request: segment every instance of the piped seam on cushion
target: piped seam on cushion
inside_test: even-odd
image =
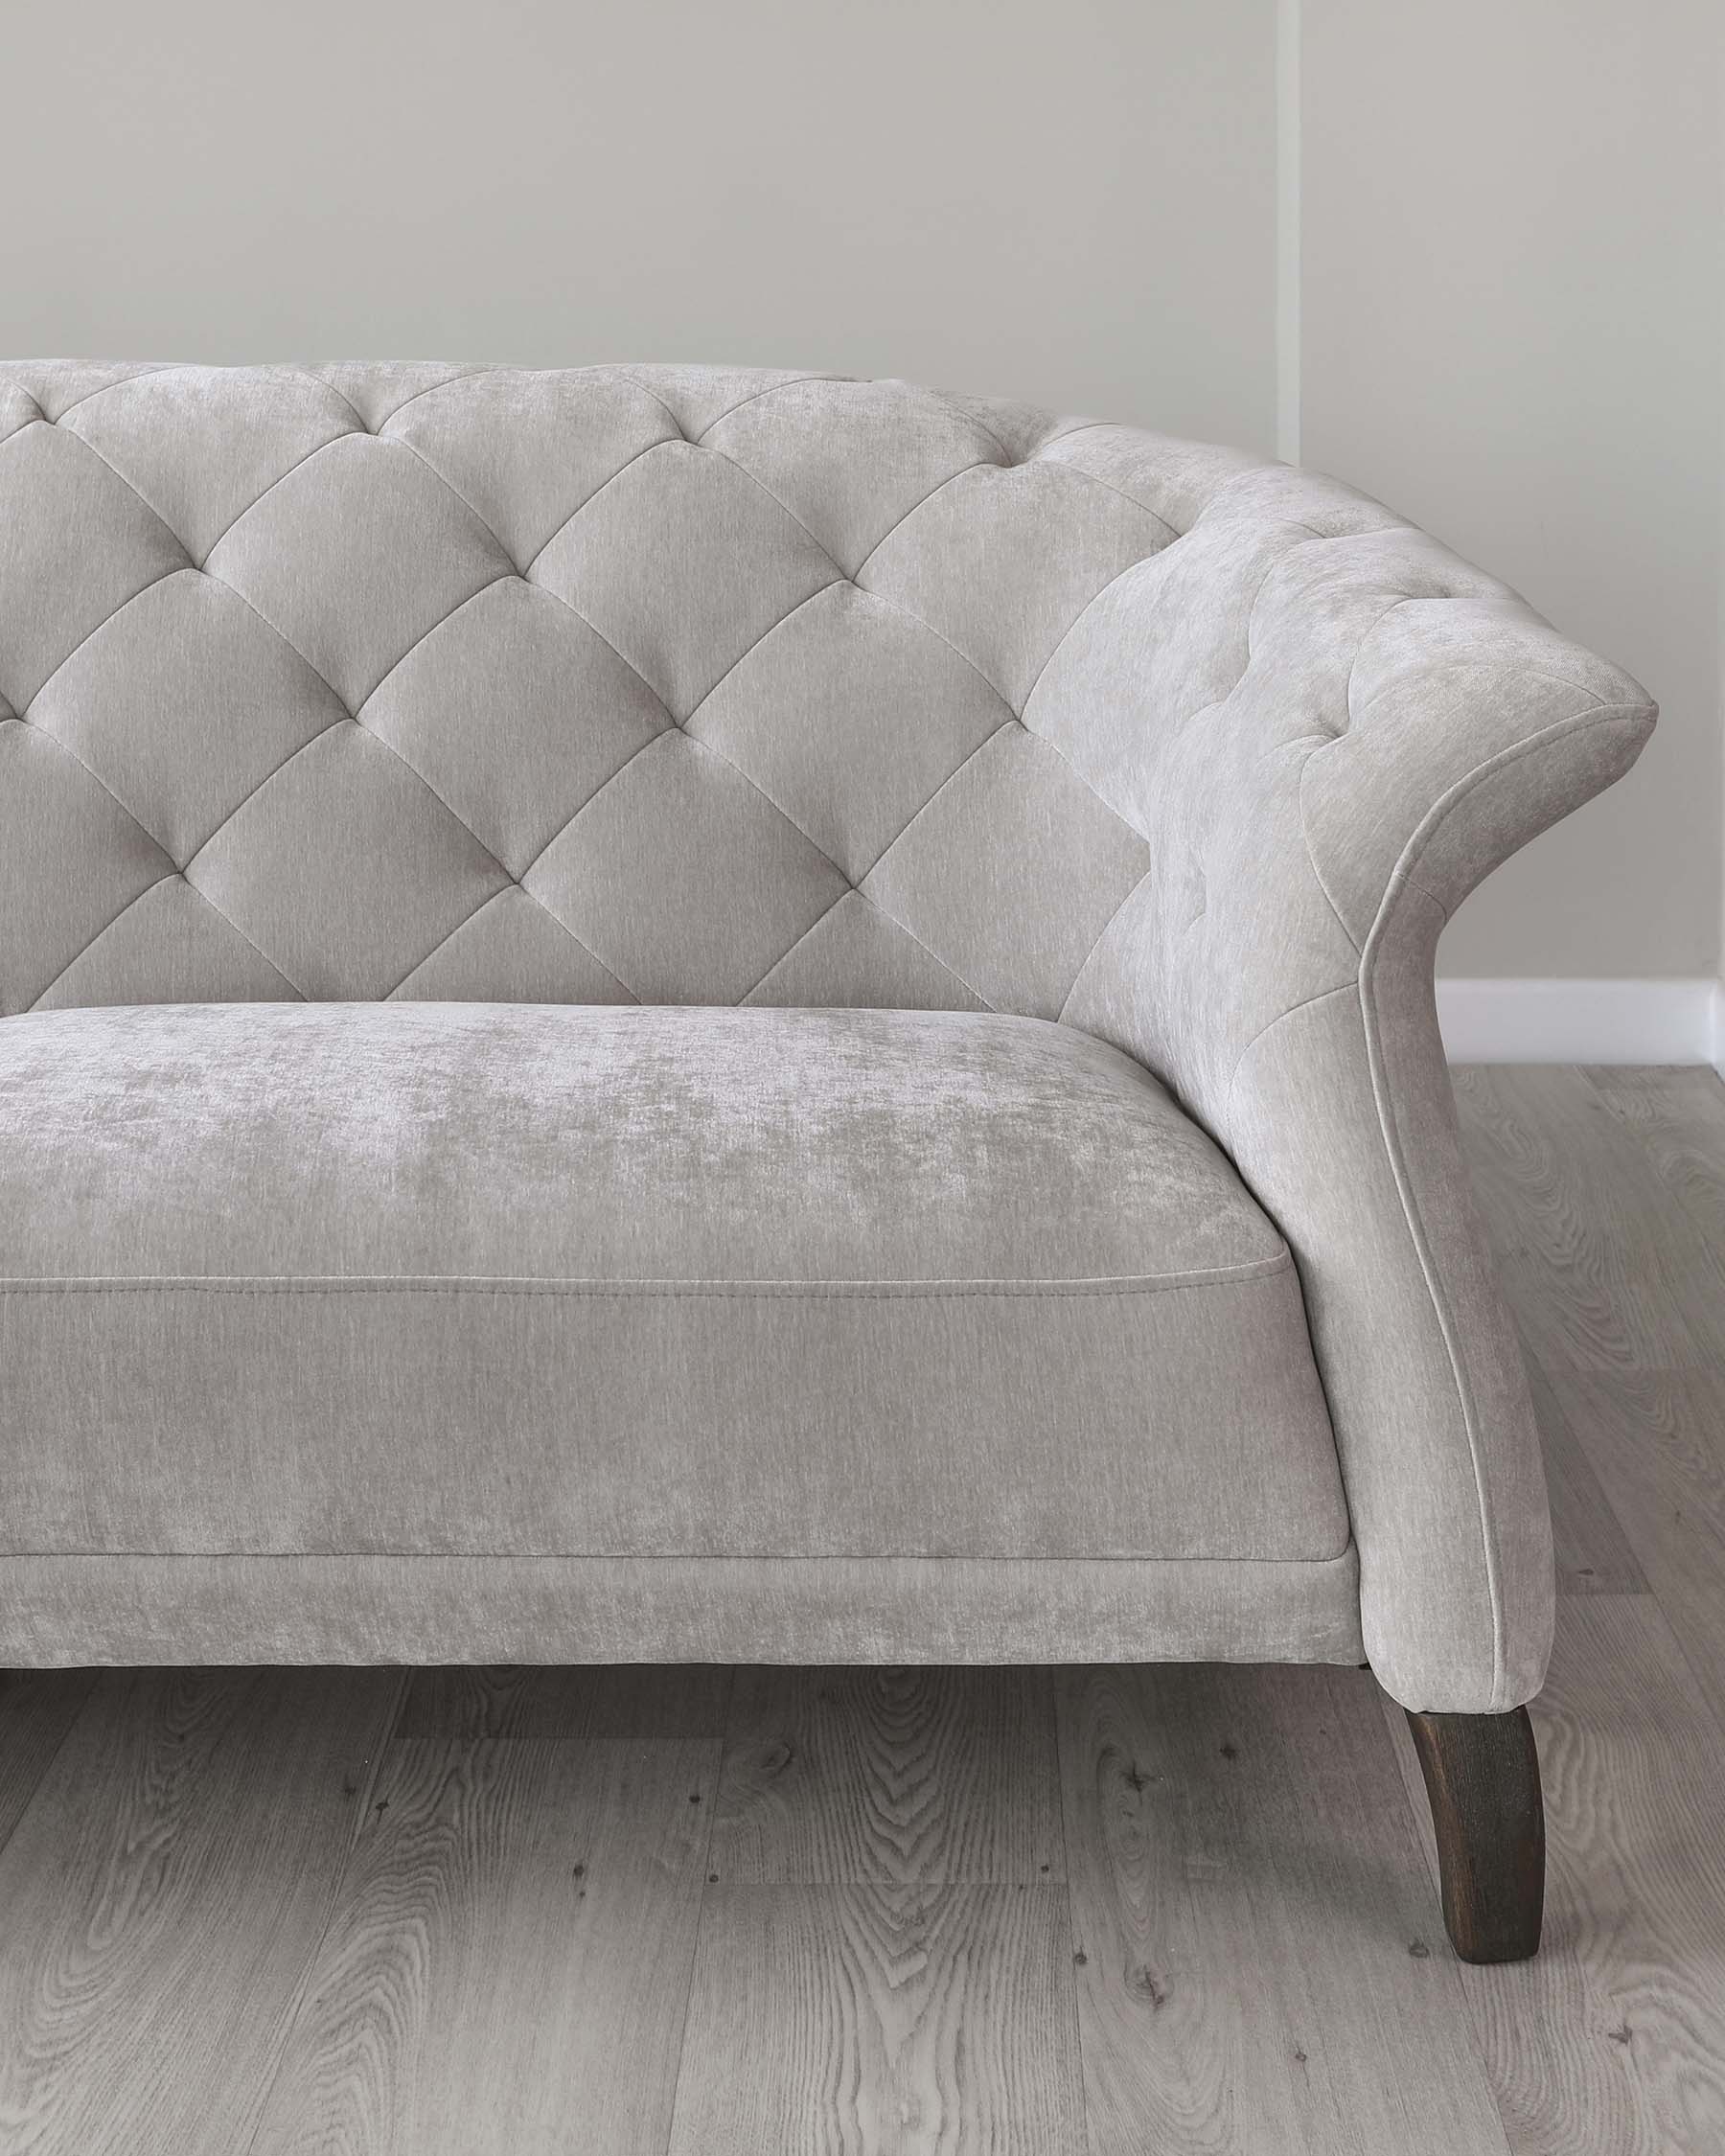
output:
[[[538,1277],[150,1275],[137,1278],[104,1275],[0,1279],[0,1296],[96,1293],[202,1293],[246,1295],[453,1295],[560,1296],[573,1297],[709,1297],[749,1299],[939,1299],[972,1297],[1102,1296],[1145,1295],[1194,1288],[1248,1285],[1293,1272],[1292,1259],[1285,1246],[1277,1255],[1237,1266],[1165,1274],[1015,1280],[910,1280],[711,1282],[649,1278],[621,1281]]]
[[[597,1564],[692,1563],[706,1565],[793,1565],[866,1563],[944,1566],[1038,1566],[1057,1574],[1069,1572],[1072,1564],[1179,1568],[1214,1564],[1240,1568],[1325,1570],[1346,1565],[1357,1552],[1352,1536],[1334,1553],[1305,1557],[1269,1557],[1234,1554],[1159,1556],[1086,1551],[1077,1558],[1027,1554],[981,1555],[961,1552],[655,1551],[389,1550],[174,1549],[0,1550],[0,1563],[36,1559],[92,1562],[138,1560],[282,1562],[315,1564],[347,1561],[476,1563],[517,1565],[583,1562]]]

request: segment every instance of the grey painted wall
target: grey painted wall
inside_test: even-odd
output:
[[[1445,970],[1480,974],[1711,974],[1718,966],[1720,823],[1721,182],[1717,0],[656,0],[345,1],[269,10],[194,0],[164,11],[93,0],[72,21],[44,8],[12,10],[6,28],[8,215],[0,224],[0,349],[218,359],[391,354],[559,362],[647,356],[806,364],[1000,393],[1268,448],[1297,410],[1306,457],[1368,487],[1517,585],[1558,622],[1640,672],[1666,704],[1666,725],[1634,779],[1492,882],[1445,939]],[[1284,332],[1298,298],[1304,334],[1277,346],[1278,259]]]
[[[893,374],[1273,446],[1274,0],[341,0],[266,8],[192,0],[165,9],[90,0],[72,24],[51,8],[13,9],[5,30],[7,169],[27,178],[0,230],[0,310],[5,345],[215,359],[380,354],[568,364],[605,358],[718,359]]]
[[[1721,509],[1725,502],[1725,8],[1714,0],[1303,0],[1302,456],[1367,488],[1515,585],[1563,629],[1630,668],[1662,701],[1662,726],[1632,777],[1512,860],[1461,909],[1440,948],[1440,971],[1461,975],[1712,975],[1718,972],[1721,805]]]

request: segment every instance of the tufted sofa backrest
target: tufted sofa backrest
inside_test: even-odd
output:
[[[1282,553],[1313,530],[1276,521],[1281,468],[1232,452],[894,383],[720,369],[608,366],[564,373],[423,365],[215,370],[47,364],[0,367],[0,1008],[163,1000],[430,998],[991,1007],[1056,1018],[1108,926],[1156,865],[1138,771],[1121,770],[1117,710],[1091,726],[1069,677],[1075,625],[1134,576],[1133,706],[1184,710],[1246,670],[1250,604]],[[1338,487],[1323,495],[1334,531],[1371,532],[1393,520]]]

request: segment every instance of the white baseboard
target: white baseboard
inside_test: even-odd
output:
[[[1725,988],[1711,978],[1439,978],[1437,985],[1438,1007],[1446,1053],[1456,1063],[1574,1062],[1606,1064],[1712,1064],[1718,1068],[1725,1060]]]

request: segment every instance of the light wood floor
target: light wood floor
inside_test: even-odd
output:
[[[839,2151],[1144,2156],[1153,2151],[1555,2156],[1725,2152],[1725,1088],[1705,1071],[1554,1069],[1461,1072],[1458,1089],[1484,1204],[1532,1361],[1552,1476],[1563,1598],[1552,1684],[1534,1709],[1550,1800],[1551,1882],[1544,1958],[1515,1970],[1462,1969],[1442,1938],[1423,1805],[1402,1721],[1364,1673],[1175,1667],[1062,1672],[118,1673],[14,1678],[0,1692],[0,2156],[820,2156]]]

